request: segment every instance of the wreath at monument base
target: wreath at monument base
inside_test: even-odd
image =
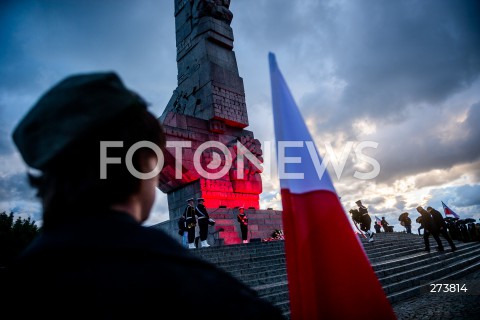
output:
[[[284,240],[284,237],[283,230],[275,229],[275,230],[271,235],[271,237],[265,238],[262,239],[263,242],[274,241],[280,240]]]

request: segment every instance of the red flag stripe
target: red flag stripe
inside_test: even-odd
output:
[[[395,319],[394,313],[359,241],[358,237],[352,232],[347,216],[343,210],[336,194],[326,190],[314,191],[303,194],[294,194],[282,189],[283,216],[289,286],[291,303],[291,311],[292,319],[358,319],[368,314],[368,319]]]

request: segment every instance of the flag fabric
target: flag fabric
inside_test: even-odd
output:
[[[283,210],[283,221],[290,302],[291,319],[357,319],[361,318],[376,319],[396,319],[395,315],[380,283],[377,278],[358,238],[354,233],[327,171],[322,172],[322,162],[303,119],[276,62],[274,54],[270,53],[269,58],[274,121]],[[287,179],[288,173],[302,173],[303,179]],[[280,143],[285,142],[292,147],[280,149]]]
[[[381,225],[379,226],[383,225],[381,223],[381,219],[376,216],[375,215],[375,220],[376,224]]]
[[[441,201],[446,217],[448,216],[452,216],[458,219],[460,219],[460,216],[451,209],[442,201],[442,203]]]

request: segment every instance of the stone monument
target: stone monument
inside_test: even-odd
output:
[[[242,206],[253,209],[259,209],[259,195],[262,191],[261,172],[261,165],[255,164],[244,158],[243,174],[237,170],[238,141],[261,162],[263,162],[261,145],[252,132],[244,129],[249,125],[243,81],[239,74],[233,46],[234,37],[230,25],[233,15],[229,8],[230,0],[175,0],[175,21],[178,75],[178,85],[168,103],[160,119],[165,129],[168,141],[188,143],[180,148],[166,146],[165,153],[165,166],[161,173],[160,190],[167,193],[170,219],[178,218],[182,214],[185,207],[185,200],[191,197],[204,197],[207,208],[234,207]],[[216,141],[226,146],[231,156],[231,169],[218,179],[210,179],[201,175],[195,167],[194,156],[199,146],[208,141]],[[211,147],[205,149],[197,160],[201,163],[203,168],[208,168],[215,162],[220,165],[219,169],[207,172],[219,172],[230,159],[222,156],[218,149]],[[176,170],[175,161],[181,153],[181,178]]]
[[[160,176],[159,188],[167,194],[170,220],[151,226],[163,230],[179,241],[177,221],[184,210],[188,198],[204,198],[210,217],[216,220],[215,226],[209,228],[208,241],[210,245],[235,244],[241,243],[239,223],[236,218],[238,212],[236,208],[243,206],[249,218],[248,240],[269,238],[274,231],[282,229],[282,211],[270,210],[259,210],[259,196],[262,191],[261,171],[263,162],[261,145],[252,132],[244,129],[249,125],[243,81],[239,75],[235,54],[232,50],[234,37],[230,25],[233,15],[229,8],[230,0],[175,0],[175,21],[178,75],[178,85],[160,118],[167,137],[167,146],[163,153],[165,157],[165,164]],[[247,153],[251,155],[251,161],[247,157]]]

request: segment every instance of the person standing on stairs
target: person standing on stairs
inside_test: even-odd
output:
[[[244,207],[243,206],[239,208],[239,212],[237,216],[237,220],[240,224],[242,238],[242,242],[244,243],[248,243],[248,218],[245,213],[244,211]]]
[[[410,218],[408,217],[409,213],[407,212],[403,212],[399,217],[398,221],[399,220],[401,224],[401,225],[405,227],[406,233],[407,233],[411,234],[411,230],[412,222]]]
[[[374,227],[376,231],[376,233],[381,233],[381,227],[377,222],[376,224],[375,222]]]
[[[432,235],[437,243],[438,247],[437,250],[443,253],[444,249],[442,242],[439,237],[439,229],[429,212],[427,212],[423,207],[419,206],[415,209],[421,214],[421,225],[425,231],[423,235],[425,246],[425,251],[430,252],[429,236]]]
[[[196,221],[196,214],[194,206],[194,199],[190,197],[187,201],[187,205],[184,212],[183,216],[185,217],[185,221],[188,235],[188,248],[191,249],[195,249],[195,231],[197,222]]]
[[[451,238],[449,235],[447,228],[447,225],[441,213],[435,209],[429,206],[428,208],[427,206],[427,213],[428,211],[431,215],[435,223],[439,228],[439,231],[447,241],[449,244],[451,248],[452,252],[456,251],[456,247]]]
[[[200,239],[201,247],[210,247],[210,246],[207,241],[208,232],[209,220],[209,215],[207,210],[204,204],[204,198],[197,198],[197,205],[195,209],[196,214],[199,227]]]
[[[371,218],[368,212],[368,209],[362,204],[361,200],[359,200],[355,202],[359,208],[358,210],[361,216],[361,225],[360,223],[361,230],[367,233],[369,237],[369,242],[373,242],[374,240],[374,232],[370,230],[371,228]]]
[[[390,232],[389,224],[385,219],[385,217],[382,217],[381,222],[381,224],[384,230],[384,232]]]
[[[423,227],[422,222],[422,215],[420,215],[420,216],[416,218],[416,222],[420,224],[420,226],[418,228],[418,235],[421,235],[421,230],[425,228]]]

